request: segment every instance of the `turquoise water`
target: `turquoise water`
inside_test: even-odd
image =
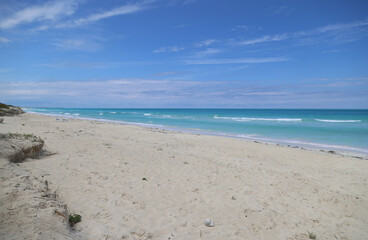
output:
[[[269,142],[274,142],[286,145],[311,147],[320,149],[331,150],[356,151],[357,152],[368,153],[368,110],[298,110],[272,109],[102,109],[52,108],[30,108],[25,110],[29,112],[55,115],[61,117],[87,118],[131,123],[145,125],[147,124],[172,129],[178,129],[203,133],[236,137]]]

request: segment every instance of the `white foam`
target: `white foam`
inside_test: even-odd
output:
[[[277,121],[294,122],[299,122],[303,120],[299,118],[255,118],[237,117],[219,117],[216,115],[212,118],[217,119],[224,119],[238,121],[244,122],[247,121]]]
[[[145,116],[151,116],[153,114],[149,113],[144,113]]]
[[[334,120],[318,119],[314,119],[317,121],[324,122],[339,123],[350,123],[357,122],[361,122],[361,120]]]
[[[112,114],[116,114],[116,112],[109,112]]]
[[[64,113],[64,115],[70,115],[70,113]]]
[[[103,115],[103,113],[99,113],[99,115]]]
[[[81,115],[77,113],[75,114],[72,115],[78,116]]]

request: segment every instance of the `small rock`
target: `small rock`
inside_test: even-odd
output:
[[[208,227],[214,227],[215,226],[214,222],[210,219],[206,219],[205,221],[205,225]]]
[[[0,123],[3,123],[4,119],[2,118],[0,118]]]

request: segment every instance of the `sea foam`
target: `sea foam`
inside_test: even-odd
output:
[[[277,121],[294,122],[299,122],[303,120],[299,118],[255,118],[237,117],[219,117],[215,115],[213,118],[216,119],[224,119],[238,121]]]
[[[317,121],[324,122],[339,123],[348,123],[361,122],[361,120],[335,120],[319,119],[314,119]]]

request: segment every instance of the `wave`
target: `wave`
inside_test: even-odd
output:
[[[317,121],[324,122],[339,123],[348,123],[361,122],[361,120],[332,120],[318,119],[314,119]]]
[[[299,122],[303,120],[299,118],[255,118],[237,117],[219,117],[216,115],[212,118],[217,119],[224,119],[238,121],[243,121],[241,122],[250,121],[277,121],[294,122]]]
[[[145,116],[149,116],[153,114],[150,113],[144,113]]]
[[[75,114],[72,115],[78,116],[81,115],[77,113]]]
[[[116,114],[116,112],[110,112],[108,113],[115,114]]]

